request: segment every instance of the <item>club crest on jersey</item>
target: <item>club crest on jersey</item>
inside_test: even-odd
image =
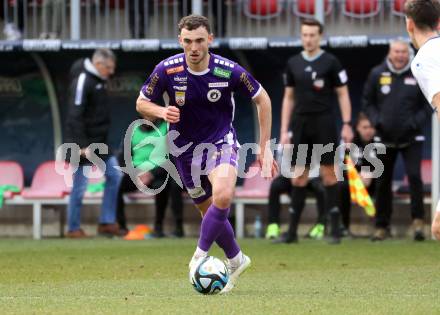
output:
[[[386,95],[390,93],[391,89],[390,85],[382,85],[381,90],[382,93]]]
[[[325,84],[323,79],[316,79],[315,81],[314,79],[313,85],[315,88],[316,89],[322,89],[324,87],[324,83]]]
[[[181,91],[176,91],[175,94],[175,100],[177,105],[182,106],[185,104],[185,92]]]
[[[221,97],[221,92],[217,89],[212,89],[214,90],[210,90],[207,95],[209,101],[212,102],[217,102]]]

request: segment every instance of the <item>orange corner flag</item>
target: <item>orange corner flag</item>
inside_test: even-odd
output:
[[[363,207],[367,215],[371,217],[374,217],[376,213],[376,210],[371,198],[357,170],[354,165],[353,161],[349,155],[346,155],[345,160],[346,160],[347,170],[351,200],[353,203],[357,204],[362,207]]]

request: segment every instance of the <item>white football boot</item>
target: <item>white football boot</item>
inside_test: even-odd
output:
[[[233,266],[228,259],[226,263],[229,273],[229,279],[227,284],[226,285],[220,293],[220,294],[224,294],[227,293],[233,289],[237,282],[239,277],[246,269],[250,267],[251,263],[251,259],[247,256],[243,254],[242,253],[242,258],[241,263],[237,266]]]

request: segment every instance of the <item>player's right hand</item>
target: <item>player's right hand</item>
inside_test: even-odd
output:
[[[285,145],[290,143],[290,139],[289,134],[288,132],[281,132],[280,137],[280,143],[281,145]]]
[[[180,121],[180,109],[174,106],[167,106],[169,107],[165,107],[163,111],[162,118],[166,121],[172,123],[176,123]]]

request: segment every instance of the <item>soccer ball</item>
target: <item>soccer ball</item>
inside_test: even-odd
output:
[[[196,291],[203,294],[217,294],[224,288],[227,283],[229,279],[229,275],[228,270],[225,264],[219,259],[211,256],[206,257],[201,259],[200,260],[197,265],[193,267],[190,271],[189,276],[190,282]]]

